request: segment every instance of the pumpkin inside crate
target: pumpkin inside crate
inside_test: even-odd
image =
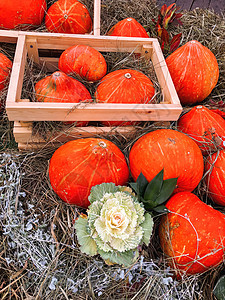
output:
[[[90,121],[95,122],[108,121],[168,121],[177,120],[180,114],[182,109],[167,68],[158,41],[155,39],[93,36],[83,35],[72,35],[74,36],[55,34],[33,33],[26,33],[26,35],[20,34],[13,69],[13,80],[11,80],[7,100],[7,113],[10,120],[17,121],[61,121],[65,122],[70,121]],[[138,70],[150,77],[154,84],[155,91],[154,100],[155,104],[129,104],[87,103],[75,105],[70,103],[39,103],[35,102],[34,84],[40,79],[58,70],[58,63],[59,57],[64,50],[75,44],[86,45],[90,46],[102,53],[106,60],[108,68],[108,73],[115,70],[129,68]],[[27,142],[32,138],[31,123],[27,124],[30,129],[23,134],[23,129],[27,126],[24,122],[20,129],[18,122],[15,125],[14,135],[19,143]],[[75,130],[75,136],[94,135],[104,132],[103,127],[89,127],[81,131]],[[98,83],[88,83],[80,79],[85,85],[93,97]],[[131,130],[123,127],[122,131],[126,133]],[[42,138],[36,139],[35,142],[44,142]],[[108,127],[106,130],[107,134],[113,129]],[[28,138],[28,131],[31,133]],[[135,56],[139,53],[140,57]],[[72,131],[72,139],[74,135]]]

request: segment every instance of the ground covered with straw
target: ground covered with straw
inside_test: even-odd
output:
[[[223,264],[201,275],[190,276],[177,280],[173,275],[173,270],[168,267],[166,258],[160,248],[157,229],[159,218],[155,218],[155,228],[149,247],[143,247],[140,251],[140,256],[138,260],[131,268],[127,269],[117,265],[108,266],[98,257],[88,257],[80,252],[75,233],[74,221],[83,210],[62,202],[52,190],[48,176],[48,167],[49,161],[56,148],[53,144],[51,148],[44,147],[35,151],[19,152],[12,133],[13,123],[8,121],[6,114],[3,110],[0,121],[0,254],[0,299],[133,299],[161,299],[165,300],[174,299],[203,299],[216,299],[213,295],[213,288],[219,277],[225,273]],[[181,45],[193,39],[197,40],[210,49],[215,55],[219,64],[220,76],[217,86],[203,104],[209,107],[223,108],[225,93],[225,17],[222,13],[220,16],[209,10],[196,9],[190,12],[184,11],[182,19],[183,26],[171,28],[172,34],[182,32]],[[139,1],[131,0],[127,1],[121,0],[116,1],[102,0],[101,25],[101,34],[105,34],[118,21],[127,17],[133,17],[145,27],[151,37],[156,37],[152,20],[157,17],[159,9],[153,2],[147,0]],[[132,144],[142,135],[150,131],[163,127],[176,129],[176,121],[168,125],[148,122],[144,122],[135,127],[135,133],[131,136],[105,136],[119,146],[127,158]],[[136,68],[148,75],[149,70],[154,75],[151,67],[127,54],[106,55],[110,71],[126,67]],[[22,96],[34,101],[33,87],[35,82],[45,73],[31,63],[27,65]],[[38,131],[43,137],[47,137],[49,131],[56,133],[64,128],[61,123],[47,122],[37,122],[34,126],[34,132]],[[212,205],[207,196],[207,190],[202,181],[194,192],[204,201]],[[15,46],[1,43],[0,51],[13,58]],[[3,101],[6,97],[7,89],[0,94]],[[93,10],[92,1],[86,1],[85,5],[90,5],[90,10]],[[218,210],[225,213],[224,208],[216,206]],[[160,88],[158,87],[158,101],[160,101]],[[44,25],[36,30],[45,31]],[[190,107],[184,107],[184,111],[189,111]],[[153,80],[156,87],[158,80]],[[48,5],[53,2],[48,0]]]

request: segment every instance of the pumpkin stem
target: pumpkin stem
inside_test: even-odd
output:
[[[124,76],[125,78],[129,79],[133,76],[129,73],[126,73]]]
[[[107,146],[105,142],[103,141],[101,141],[98,143],[100,147],[105,148],[107,148]]]

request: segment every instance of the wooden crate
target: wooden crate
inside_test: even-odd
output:
[[[23,125],[16,124],[14,132],[17,143],[23,143],[31,141],[32,133],[30,122],[26,129],[25,122],[40,121],[106,121],[104,120],[124,121],[128,120],[135,121],[172,121],[177,120],[182,110],[181,106],[157,39],[97,36],[60,34],[47,33],[19,32],[17,46],[11,76],[6,104],[6,109],[9,120],[18,122],[22,121]],[[89,45],[102,52],[130,52],[139,53],[152,61],[154,68],[163,96],[163,101],[158,104],[115,104],[101,103],[81,104],[77,105],[72,103],[51,103],[29,102],[29,99],[21,99],[21,94],[26,63],[28,57],[38,64],[44,64],[52,72],[57,69],[58,57],[40,57],[39,52],[45,50],[63,50],[75,44]],[[110,128],[90,129],[88,133],[92,135],[104,132],[111,132]],[[76,129],[76,134],[82,137],[82,133],[86,136],[88,132],[85,127],[85,134],[83,129]],[[122,133],[128,133],[134,129],[125,129],[121,127]],[[34,139],[33,143],[44,142],[39,137]]]

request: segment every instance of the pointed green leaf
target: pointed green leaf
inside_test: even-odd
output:
[[[133,182],[129,183],[129,184],[134,191],[138,196],[139,192],[138,186],[136,182]]]
[[[218,281],[215,286],[213,290],[213,292],[214,296],[218,299],[216,300],[224,300],[225,292],[225,276],[222,276]]]
[[[162,213],[167,213],[170,211],[165,207],[167,206],[161,205],[159,206],[158,206],[152,209],[154,210],[154,211],[161,214]]]
[[[80,251],[91,256],[96,255],[97,253],[97,246],[94,240],[90,235],[87,228],[88,228],[88,220],[80,216],[75,222],[75,226],[77,238],[80,245]]]
[[[106,252],[102,250],[98,249],[98,252],[103,259],[109,263],[109,262],[119,264],[124,266],[125,267],[130,267],[136,260],[138,256],[138,250],[136,249],[123,252],[114,251],[112,252]]]
[[[149,201],[150,202],[154,202],[155,200],[158,196],[160,192],[162,186],[163,180],[164,169],[162,169],[148,184],[145,191],[144,195],[144,199]]]
[[[160,193],[156,199],[155,202],[157,206],[163,203],[170,197],[174,190],[177,184],[177,179],[179,178],[172,178],[170,179],[164,180],[162,186]]]
[[[150,241],[150,238],[152,234],[154,222],[153,223],[153,219],[149,213],[145,213],[144,218],[145,216],[145,219],[143,223],[139,225],[142,227],[144,233],[143,234],[142,241],[145,245],[149,246],[148,245]]]
[[[146,178],[145,177],[142,172],[141,172],[138,177],[136,182],[138,186],[138,191],[139,189],[138,195],[143,196],[145,191],[148,184],[148,182]]]

